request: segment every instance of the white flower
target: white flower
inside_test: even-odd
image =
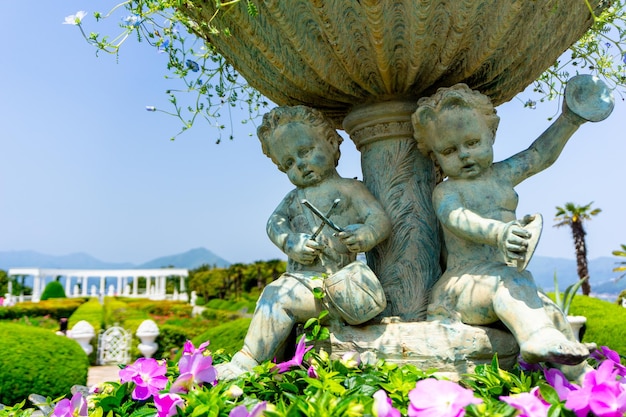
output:
[[[79,11],[74,15],[70,15],[66,17],[63,23],[64,24],[79,25],[84,17],[88,14],[87,13],[86,11]]]

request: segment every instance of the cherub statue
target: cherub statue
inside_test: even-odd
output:
[[[367,265],[356,260],[357,253],[368,251],[388,237],[391,230],[390,220],[380,204],[360,181],[340,177],[336,169],[340,155],[339,146],[343,139],[321,112],[305,106],[277,107],[266,114],[257,132],[264,152],[289,179],[296,188],[287,194],[267,221],[267,232],[270,238],[289,258],[286,274],[265,287],[259,299],[242,349],[234,355],[232,362],[217,367],[220,378],[229,379],[249,371],[261,362],[281,357],[286,342],[295,324],[302,323],[328,309],[332,316],[356,323],[370,319],[384,308],[385,303],[382,288]],[[333,277],[345,271],[357,279],[380,288],[371,288],[373,296],[363,302],[370,305],[346,305],[354,301],[351,293],[336,294],[330,305],[314,296],[314,288],[323,289]],[[356,309],[350,315],[349,308]]]
[[[529,223],[539,223],[539,216],[529,216],[517,221],[516,212],[518,197],[513,187],[553,164],[572,135],[584,122],[601,120],[610,114],[614,102],[605,85],[593,77],[573,78],[567,86],[561,115],[529,148],[497,163],[493,162],[493,145],[499,118],[489,98],[463,84],[439,89],[433,96],[420,99],[412,120],[418,145],[424,153],[431,155],[447,178],[436,186],[432,197],[436,215],[442,226],[447,255],[445,272],[434,286],[428,311],[429,319],[452,318],[471,325],[489,325],[500,320],[509,329],[519,344],[522,358],[529,363],[546,362],[563,365],[564,372],[569,369],[572,380],[580,374],[581,366],[568,368],[583,362],[589,356],[589,347],[576,340],[562,312],[544,295],[539,293],[531,274],[523,269],[530,258],[529,248],[534,246],[540,230],[530,231]]]

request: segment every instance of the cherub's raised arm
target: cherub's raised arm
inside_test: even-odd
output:
[[[613,110],[614,100],[610,91],[604,83],[595,77],[585,75],[572,78],[567,85],[563,101],[563,109],[561,114],[553,124],[535,140],[529,148],[504,161],[511,167],[512,181],[514,185],[547,168],[553,164],[561,153],[566,143],[580,125],[588,121],[597,122],[605,119]]]

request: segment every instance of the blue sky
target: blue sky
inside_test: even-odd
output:
[[[145,112],[146,105],[168,108],[165,90],[178,87],[175,81],[164,79],[166,58],[147,45],[129,39],[119,57],[99,55],[82,39],[76,27],[62,24],[64,17],[83,9],[90,13],[85,20],[88,30],[98,30],[91,16],[94,2],[83,0],[12,0],[4,3],[0,36],[4,41],[0,83],[0,251],[32,250],[56,256],[83,251],[107,262],[141,262],[203,246],[229,261],[238,263],[285,257],[265,236],[265,222],[280,200],[292,187],[285,176],[263,155],[252,125],[234,124],[235,140],[215,145],[216,132],[202,122],[172,142],[169,138],[180,130],[179,121],[163,114]],[[624,215],[626,146],[624,131],[626,104],[617,95],[615,112],[605,122],[584,125],[574,136],[555,165],[518,186],[520,200],[518,215],[541,212],[546,222],[537,255],[570,258],[575,257],[569,229],[552,228],[555,206],[571,201],[581,205],[592,201],[604,211],[587,225],[589,258],[611,256],[611,251],[626,243],[626,220]],[[502,119],[495,146],[496,160],[500,160],[526,148],[550,124],[547,118],[559,110],[556,102],[539,105],[535,111],[522,108],[528,94],[497,109]],[[361,178],[358,153],[350,141],[344,141],[339,169],[342,175]],[[102,11],[115,2],[97,2]]]

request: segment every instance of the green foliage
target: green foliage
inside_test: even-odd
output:
[[[55,398],[68,394],[72,386],[76,384],[86,384],[88,365],[87,357],[79,345],[74,340],[58,335],[51,331],[21,325],[0,322],[0,388],[0,403],[9,404],[14,404],[26,399],[30,394],[34,393]]]
[[[622,261],[617,262],[618,266],[613,269],[613,272],[624,272],[623,274],[618,277],[618,279],[620,279],[626,275],[626,260]],[[612,255],[626,258],[626,245],[622,244],[621,245],[621,250],[618,250],[612,251]]]
[[[556,273],[554,275],[554,284],[555,288],[554,293],[554,300],[558,307],[562,310],[565,315],[568,315],[574,297],[585,280],[581,279],[576,282],[577,283],[572,284],[566,288],[562,295],[559,290],[558,281]]]
[[[193,338],[192,341],[196,346],[210,339],[212,349],[220,349],[227,353],[233,354],[243,347],[243,341],[247,332],[251,319],[247,318],[241,318],[236,320],[214,327]]]
[[[120,33],[116,36],[102,35],[96,31],[88,34],[84,31],[82,17],[74,20],[84,38],[98,50],[117,55],[121,46],[129,38],[145,42],[168,55],[167,65],[168,77],[181,79],[181,88],[166,91],[173,110],[168,112],[149,105],[148,111],[158,111],[177,117],[182,124],[181,133],[193,126],[197,119],[204,119],[220,132],[217,141],[221,142],[221,132],[232,120],[231,109],[239,105],[247,109],[249,117],[243,123],[255,120],[268,104],[268,100],[248,84],[211,44],[205,42],[193,34],[198,27],[204,27],[214,35],[231,36],[230,29],[225,29],[221,34],[213,22],[234,7],[242,6],[250,16],[256,16],[258,12],[252,0],[214,1],[215,13],[204,21],[195,22],[179,11],[185,7],[195,8],[192,2],[182,2],[178,0],[129,0],[119,4],[107,13],[94,12],[97,21],[112,17],[122,20]],[[569,50],[569,54],[561,57],[534,82],[534,91],[540,101],[551,100],[562,94],[564,82],[578,73],[590,73],[598,76],[613,88],[624,88],[626,84],[626,72],[624,48],[626,41],[626,13],[625,0],[614,0],[598,15],[593,15],[593,26]],[[185,94],[191,94],[190,104],[184,105],[181,100]],[[528,100],[525,105],[532,108],[536,106],[536,100]],[[123,13],[135,17],[124,19]]]
[[[41,300],[44,301],[49,299],[58,298],[66,298],[65,290],[64,290],[63,286],[60,282],[56,281],[50,281],[46,286],[41,296]]]

